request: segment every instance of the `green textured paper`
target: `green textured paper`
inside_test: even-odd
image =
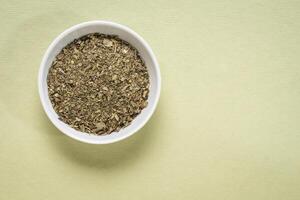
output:
[[[47,1],[33,0],[23,1],[1,1],[0,7],[0,129],[0,200],[93,199],[118,200],[122,199],[139,200],[167,199],[178,200],[300,200],[300,20],[300,2],[288,0],[226,1],[130,1],[93,1],[53,0]],[[69,138],[58,131],[46,117],[39,101],[37,86],[38,69],[44,52],[55,37],[67,28],[81,22],[98,19],[114,21],[128,26],[137,32],[149,42],[160,64],[162,76],[162,87],[161,98],[156,112],[147,125],[134,136],[124,141],[109,145],[97,146],[80,143]]]

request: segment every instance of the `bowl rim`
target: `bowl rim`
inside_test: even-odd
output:
[[[134,31],[128,27],[115,22],[104,20],[94,20],[80,23],[72,26],[68,28],[61,33],[51,42],[43,56],[41,63],[39,67],[38,80],[38,88],[40,100],[44,111],[54,126],[64,134],[78,141],[90,144],[107,144],[117,142],[125,139],[131,136],[140,130],[149,120],[152,116],[157,106],[160,97],[161,87],[161,76],[158,62],[149,44],[138,34]],[[47,107],[48,105],[45,99],[46,99],[45,94],[43,90],[42,84],[43,80],[43,73],[45,70],[48,57],[55,46],[67,35],[75,30],[82,28],[86,26],[90,26],[91,25],[105,25],[112,26],[119,29],[122,29],[127,32],[138,40],[143,45],[153,61],[154,65],[153,66],[157,75],[156,80],[157,85],[157,89],[154,96],[154,103],[152,107],[151,106],[148,113],[145,117],[134,129],[127,134],[118,137],[103,141],[101,140],[91,140],[78,137],[73,134],[68,132],[67,130],[63,130],[51,116]]]

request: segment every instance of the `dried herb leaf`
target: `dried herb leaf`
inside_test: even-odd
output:
[[[108,134],[115,131],[118,131],[129,125],[134,118],[147,106],[147,100],[149,92],[149,75],[146,67],[137,50],[127,42],[115,36],[96,33],[89,34],[75,40],[62,49],[62,51],[57,55],[50,68],[47,79],[49,96],[54,109],[59,116],[59,119],[68,124],[75,129],[84,132],[98,134]]]

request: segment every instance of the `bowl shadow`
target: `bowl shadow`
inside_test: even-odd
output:
[[[156,137],[159,133],[158,129],[159,125],[158,125],[161,116],[159,112],[159,107],[157,107],[157,111],[153,115],[148,123],[139,131],[133,135],[126,139],[115,143],[102,145],[89,144],[77,141],[67,136],[62,133],[52,124],[43,111],[41,106],[40,113],[40,121],[40,127],[49,137],[51,142],[54,146],[58,153],[62,155],[71,162],[86,167],[101,169],[110,168],[123,168],[131,164],[140,158],[145,158],[146,153],[149,148],[155,141]]]

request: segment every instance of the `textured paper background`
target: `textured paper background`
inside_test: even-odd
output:
[[[241,1],[130,1],[79,1],[1,0],[0,9],[0,111],[0,199],[74,199],[105,199],[109,200],[126,199],[176,199],[235,200],[300,200],[300,34],[300,1],[273,0]],[[160,63],[163,83],[161,99],[157,111],[151,120],[138,134],[123,142],[105,146],[94,146],[76,142],[60,133],[45,116],[39,101],[37,86],[37,73],[42,56],[50,43],[57,35],[70,26],[81,22],[96,19],[103,19],[115,21],[129,26],[144,37],[152,47]]]

